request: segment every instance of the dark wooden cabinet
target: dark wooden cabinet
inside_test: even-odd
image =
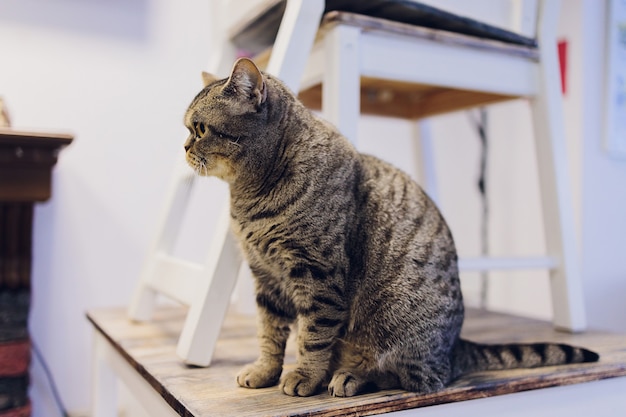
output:
[[[51,171],[56,162],[59,151],[73,140],[72,135],[21,132],[9,129],[0,129],[0,416],[22,417],[30,415],[30,404],[28,398],[28,371],[30,360],[30,339],[28,333],[28,317],[30,302],[31,277],[33,205],[49,199],[51,195]]]

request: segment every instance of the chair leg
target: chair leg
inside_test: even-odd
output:
[[[241,263],[241,257],[236,243],[229,230],[230,219],[228,202],[225,202],[205,265],[198,266],[204,273],[205,279],[201,280],[201,286],[188,302],[190,308],[178,343],[177,352],[186,363],[205,367],[209,364],[221,325],[226,312]],[[171,254],[183,220],[195,180],[195,176],[182,157],[177,162],[171,187],[165,204],[166,208],[159,224],[159,231],[146,260],[138,288],[135,293],[129,309],[129,318],[136,320],[149,320],[153,312],[158,293],[152,286],[159,254]],[[218,61],[212,61],[210,70],[214,72],[222,71],[228,65],[232,65],[230,54],[226,54]],[[233,52],[235,47],[229,43],[220,50]],[[181,276],[171,276],[173,281]],[[188,272],[197,274],[196,270]],[[184,268],[181,273],[187,272]]]
[[[240,250],[230,229],[230,216],[229,205],[225,204],[218,222],[206,263],[206,278],[198,289],[196,297],[191,303],[177,347],[177,353],[187,364],[199,366],[208,366],[210,362],[237,278],[242,261]]]
[[[556,52],[556,42],[548,47],[543,47],[539,74],[540,84],[538,95],[531,100],[539,174],[544,226],[548,253],[559,261],[559,265],[550,273],[554,316],[554,323],[557,328],[569,331],[582,331],[586,325],[578,242],[576,235],[570,179],[568,173],[567,154],[558,68]]]
[[[131,301],[128,314],[131,319],[139,321],[146,321],[150,319],[153,313],[158,293],[150,287],[157,256],[159,252],[171,253],[181,226],[192,188],[196,177],[191,171],[181,155],[177,161],[169,191],[159,225],[159,231],[150,249],[143,268],[138,287],[135,292]]]
[[[210,42],[211,46],[210,50],[210,54],[207,67],[212,74],[218,77],[227,77],[237,57],[237,48],[230,40],[228,30],[214,18],[212,23],[211,38]],[[229,4],[230,0],[211,0],[211,12],[212,17],[219,16],[227,16],[228,12]],[[202,85],[199,82],[199,87]]]
[[[325,69],[322,87],[322,109],[325,118],[336,126],[352,143],[356,145],[358,136],[358,124],[360,113],[360,90],[359,43],[360,29],[341,25],[332,29],[325,36],[324,40],[325,58]]]
[[[325,0],[288,0],[286,8],[268,64],[267,72],[282,80],[294,93],[298,93],[301,78],[313,45],[325,5]]]
[[[413,123],[413,139],[411,143],[415,157],[417,180],[423,189],[436,204],[439,205],[439,199],[436,174],[435,163],[434,146],[432,140],[432,132],[430,119],[423,119]]]
[[[177,353],[188,365],[206,366],[210,364],[219,333],[228,307],[242,261],[240,250],[230,229],[230,213],[229,202],[225,201],[223,205],[204,266],[206,276],[191,302],[177,346]],[[230,69],[235,59],[236,47],[227,39],[222,39],[217,48],[220,52],[219,56],[213,55],[209,63],[209,70],[220,76],[227,76]]]

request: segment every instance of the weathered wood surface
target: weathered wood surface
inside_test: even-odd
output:
[[[540,388],[565,385],[622,376],[626,376],[626,336],[594,331],[579,334],[557,333],[549,323],[494,313],[469,310],[463,332],[464,336],[473,340],[493,343],[509,341],[525,342],[552,341],[584,346],[600,353],[602,359],[597,363],[522,370],[477,373],[460,378],[447,389],[435,394],[423,395],[396,390],[373,393],[345,399],[331,397],[325,392],[309,398],[292,398],[281,393],[277,387],[253,390],[238,387],[234,379],[242,366],[256,359],[258,348],[254,318],[228,315],[219,339],[212,364],[209,368],[186,367],[174,352],[186,312],[183,308],[160,309],[152,322],[134,323],[128,320],[124,309],[100,310],[88,313],[89,320],[174,409],[184,416],[334,416],[357,415],[362,416],[499,395]],[[287,370],[295,364],[294,343],[291,339],[288,345]]]

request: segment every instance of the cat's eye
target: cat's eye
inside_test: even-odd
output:
[[[196,138],[196,139],[200,139],[206,133],[207,129],[205,125],[203,123],[199,122],[194,122],[193,125],[193,133]]]
[[[210,132],[214,136],[220,139],[231,138],[228,134],[222,132],[210,125],[205,124],[201,122],[193,122],[190,130],[195,139],[198,140],[202,138],[205,134]]]

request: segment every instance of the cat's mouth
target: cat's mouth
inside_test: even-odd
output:
[[[198,175],[205,176],[209,175],[209,166],[208,162],[205,157],[199,156],[190,151],[186,152],[186,161],[190,166]]]
[[[186,158],[187,162],[196,173],[200,176],[214,176],[225,179],[225,174],[230,171],[227,167],[228,155],[217,153],[210,153],[206,155],[198,155],[191,150],[186,153]]]

